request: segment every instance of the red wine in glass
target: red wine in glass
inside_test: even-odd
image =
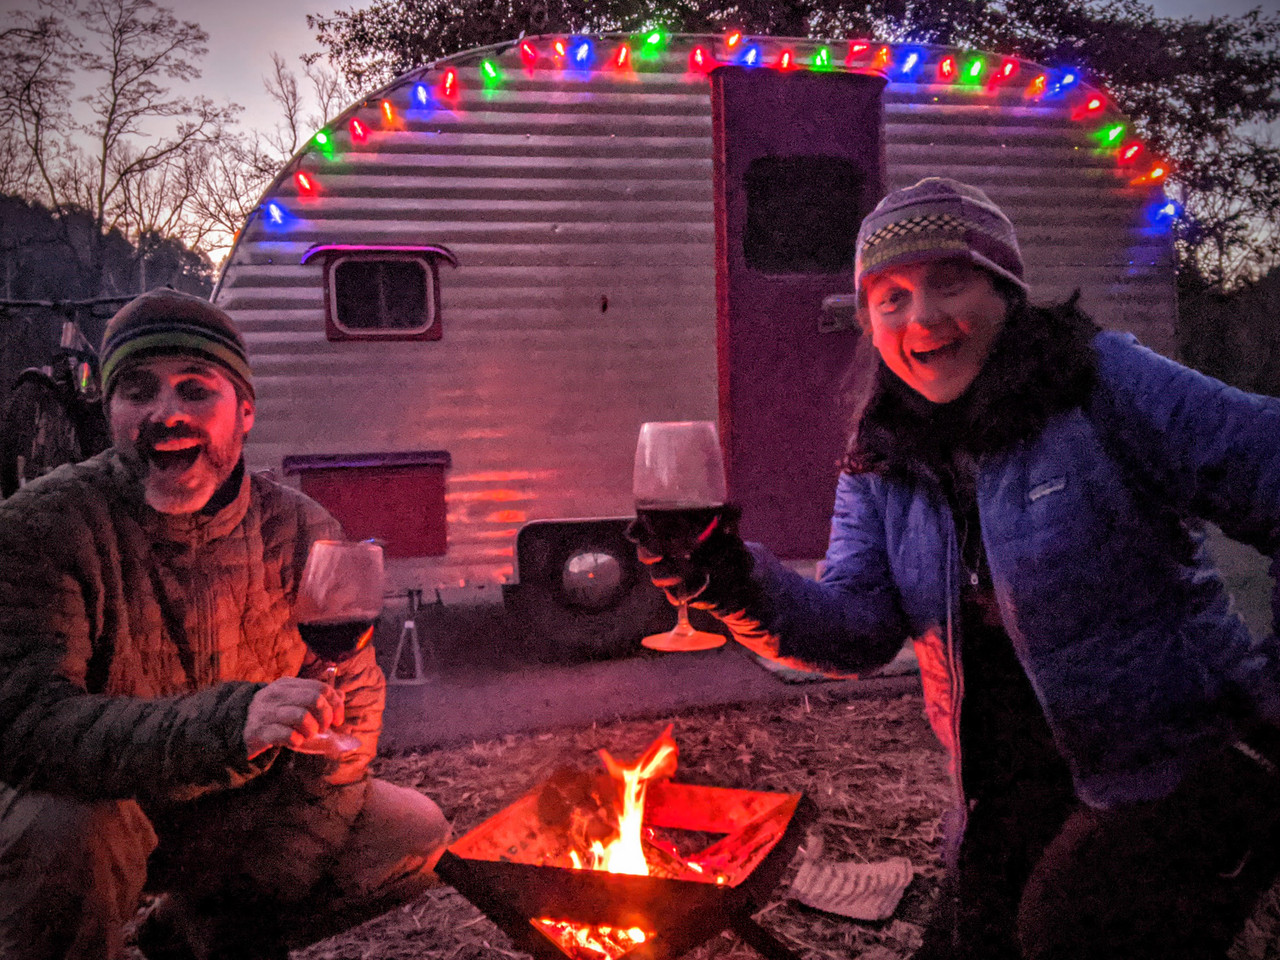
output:
[[[298,628],[304,643],[322,660],[339,663],[351,658],[371,641],[377,619],[358,618],[343,620],[299,623]]]
[[[646,523],[662,547],[663,555],[673,559],[685,559],[716,529],[726,497],[726,486],[719,440],[714,423],[707,421],[644,422],[638,436],[633,477],[633,494],[639,522]],[[690,651],[710,649],[726,643],[724,635],[695,630],[688,620],[688,602],[705,588],[705,582],[691,593],[669,594],[677,606],[677,625],[670,631],[644,637],[640,643],[647,648],[664,651]]]
[[[352,657],[371,641],[376,620],[381,610],[384,574],[382,549],[376,543],[317,540],[311,546],[299,585],[295,615],[300,637],[324,664],[323,680],[332,685],[336,677],[337,664]],[[338,729],[330,729],[312,736],[292,748],[299,752],[339,756],[360,746],[359,738]]]

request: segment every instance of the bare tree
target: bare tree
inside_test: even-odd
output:
[[[352,93],[338,73],[309,57],[303,59],[302,79],[288,65],[282,55],[272,53],[272,72],[264,78],[264,88],[281,112],[273,130],[227,135],[188,154],[184,162],[192,190],[185,210],[190,229],[211,249],[226,248],[250,216],[263,194],[293,156],[303,148],[315,131],[321,128],[352,99]]]
[[[72,255],[81,257],[97,291],[106,295],[110,281],[103,273],[103,240],[115,229],[135,240],[156,224],[181,222],[190,189],[185,182],[188,156],[223,138],[237,108],[204,98],[173,95],[168,84],[199,78],[197,61],[206,54],[207,34],[194,22],[182,21],[152,0],[36,0],[36,8],[11,14],[12,24],[0,36],[0,116],[17,129],[30,166],[9,175],[22,184],[21,195],[44,201],[64,221],[73,209],[87,213],[96,229],[86,252],[67,242]],[[78,118],[67,96],[82,75],[92,83]]]

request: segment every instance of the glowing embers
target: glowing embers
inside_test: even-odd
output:
[[[594,960],[598,958],[616,960],[645,942],[651,936],[638,927],[617,928],[607,925],[584,926],[567,921],[544,919],[532,919],[531,923],[573,960]]]

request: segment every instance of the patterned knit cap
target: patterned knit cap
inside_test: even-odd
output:
[[[245,343],[230,317],[206,299],[162,287],[149,292],[129,302],[110,319],[104,332],[101,359],[104,396],[109,397],[119,375],[131,362],[156,355],[193,354],[215,363],[227,374],[240,396],[251,399],[255,396]]]
[[[930,177],[887,195],[863,221],[858,234],[855,267],[855,289],[861,294],[866,276],[906,263],[961,256],[1028,291],[1022,257],[1012,224],[1006,215],[978,188],[947,178]]]

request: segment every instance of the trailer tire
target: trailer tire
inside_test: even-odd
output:
[[[672,628],[676,615],[663,593],[652,585],[623,532],[630,518],[594,518],[590,519],[535,521],[525,525],[517,536],[517,564],[520,582],[504,586],[504,604],[527,657],[543,662],[571,662],[619,658],[641,654],[640,640],[646,635]],[[596,591],[581,589],[584,581],[573,574],[586,569],[605,572]],[[693,610],[704,630],[715,624],[714,617]]]

